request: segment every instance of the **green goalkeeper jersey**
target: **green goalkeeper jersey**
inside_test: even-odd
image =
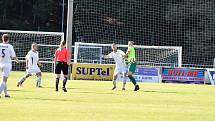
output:
[[[129,60],[134,59],[135,62],[135,48],[133,47],[129,47],[128,50],[130,53],[128,55],[128,61],[131,61]]]

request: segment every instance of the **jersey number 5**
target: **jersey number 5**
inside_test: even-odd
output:
[[[6,57],[5,56],[5,51],[4,53],[5,49],[2,49],[2,58]]]

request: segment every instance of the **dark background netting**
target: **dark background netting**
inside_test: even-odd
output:
[[[136,44],[145,45],[172,46],[183,46],[183,62],[184,66],[193,66],[204,67],[212,65],[215,51],[215,34],[215,2],[210,0],[140,0],[110,0],[106,1],[102,0],[77,0],[75,4],[74,23],[76,36],[76,41],[87,42],[104,43],[108,43],[115,42],[121,44],[126,44],[128,40],[133,40]]]
[[[183,62],[184,66],[207,67],[212,66],[214,57],[215,47],[215,0],[74,0],[74,24],[73,33],[74,37],[73,42],[78,41],[85,42],[108,43],[115,42],[121,44],[126,44],[129,39],[134,41],[138,44],[145,45],[174,46],[183,46]],[[4,29],[44,31],[61,31],[62,1],[54,0],[0,0],[0,29]],[[64,27],[64,32],[66,25],[66,13],[65,11]],[[65,10],[67,5],[65,2]]]

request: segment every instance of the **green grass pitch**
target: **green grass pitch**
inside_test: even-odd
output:
[[[16,82],[25,72],[12,72],[8,82],[9,93],[12,97],[9,99],[5,99],[2,94],[0,101],[0,120],[3,121],[215,121],[215,87],[207,85],[195,85],[173,84],[142,83],[140,83],[141,90],[137,92],[133,92],[133,86],[131,83],[127,83],[127,91],[121,91],[122,83],[117,83],[118,87],[116,91],[111,91],[112,83],[110,82],[88,81],[69,81],[67,86],[69,91],[65,94],[61,89],[58,93],[54,91],[54,74],[43,73],[43,84],[44,88],[35,88],[35,76],[28,79],[21,88],[16,87]]]

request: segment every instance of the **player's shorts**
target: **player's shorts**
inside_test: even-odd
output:
[[[5,77],[9,77],[12,67],[12,65],[10,64],[0,64],[0,69],[1,75]]]
[[[127,69],[125,65],[124,67],[116,68],[115,67],[114,74],[115,75],[127,73]]]
[[[135,62],[131,63],[133,62],[129,62],[128,65],[128,71],[134,73],[135,73],[137,63]]]
[[[38,66],[36,67],[31,67],[26,70],[27,74],[40,73],[41,71],[39,67]]]
[[[66,75],[68,74],[68,64],[64,62],[58,62],[60,61],[56,62],[55,70],[55,74],[61,74],[61,70],[65,76]]]

